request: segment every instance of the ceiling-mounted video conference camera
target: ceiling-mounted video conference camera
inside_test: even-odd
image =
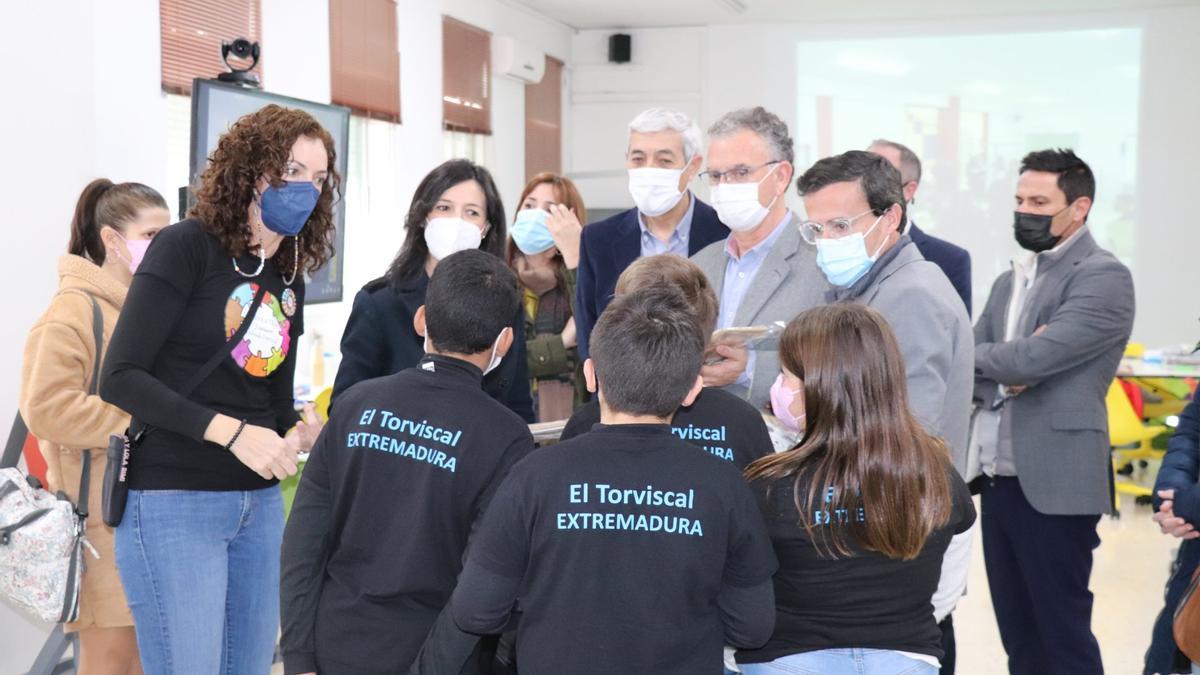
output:
[[[261,88],[261,84],[257,76],[250,72],[257,64],[261,53],[259,43],[243,38],[238,38],[230,42],[222,41],[220,50],[222,60],[229,71],[216,76],[220,81],[238,84],[245,87]],[[250,64],[242,68],[236,67],[230,63],[230,56],[236,59],[243,60],[250,59]]]

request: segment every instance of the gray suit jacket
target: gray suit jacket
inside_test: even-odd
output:
[[[815,248],[804,242],[799,233],[796,217],[792,214],[780,236],[764,260],[735,315],[734,326],[764,325],[776,321],[788,322],[802,311],[825,302],[824,296],[830,285],[816,264]],[[780,371],[777,351],[761,350],[757,354],[749,391],[744,393],[736,384],[725,389],[746,397],[755,408],[762,409],[770,403],[770,388]],[[691,258],[700,266],[720,298],[727,263],[726,242],[722,240],[709,245]]]
[[[999,396],[997,384],[1028,386],[1027,390],[1010,400],[1014,460],[1023,493],[1033,507],[1044,514],[1075,515],[1108,513],[1111,507],[1110,476],[1111,466],[1105,397],[1129,338],[1135,311],[1134,287],[1129,270],[1112,255],[1098,246],[1090,233],[1085,230],[1060,259],[1039,261],[1036,280],[1022,312],[1014,340],[1003,341],[1012,286],[1012,271],[1003,273],[997,279],[975,329],[975,399],[979,405],[992,406]],[[1039,336],[1032,335],[1043,324],[1047,329]]]
[[[974,345],[971,324],[962,299],[939,267],[922,256],[914,243],[906,236],[875,263],[881,266],[850,289],[834,293],[840,298],[864,304],[880,312],[889,323],[904,359],[909,407],[928,432],[944,440],[949,447],[956,469],[965,476],[972,393]]]

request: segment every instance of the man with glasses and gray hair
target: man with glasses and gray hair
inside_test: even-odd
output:
[[[580,358],[587,358],[591,329],[612,298],[618,277],[633,262],[641,257],[668,253],[688,257],[729,234],[712,208],[695,197],[687,186],[700,170],[702,137],[699,127],[683,113],[653,107],[640,113],[630,122],[626,155],[629,188],[635,207],[582,228],[574,314]]]
[[[972,312],[971,263],[970,254],[964,249],[950,242],[926,233],[920,229],[908,213],[908,223],[905,231],[924,257],[942,269],[964,302],[969,316]],[[905,145],[885,139],[877,139],[869,146],[868,151],[881,155],[900,172],[903,194],[906,204],[912,205],[922,176],[921,162],[917,155]]]
[[[829,287],[816,265],[815,252],[801,240],[797,218],[786,206],[785,194],[794,174],[794,150],[787,126],[778,116],[759,107],[727,112],[710,127],[705,176],[712,188],[711,197],[720,220],[732,231],[727,239],[712,244],[693,257],[719,295],[718,329],[757,326],[789,321],[802,311],[822,303]],[[701,370],[706,386],[722,387],[743,397],[760,410],[770,403],[772,386],[781,373],[777,350],[749,350],[737,344],[717,344],[713,360]]]

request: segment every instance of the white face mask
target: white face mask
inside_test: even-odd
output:
[[[502,361],[502,356],[498,354],[499,341],[504,335],[506,330],[510,330],[510,327],[504,327],[494,342],[488,367],[484,369],[483,373],[485,376],[497,368]]]
[[[503,357],[498,354],[499,340],[504,336],[504,331],[510,330],[510,327],[504,327],[494,342],[488,366],[484,369],[483,374],[485,376],[497,368],[502,361]],[[424,349],[425,353],[429,354],[433,353],[433,347],[427,332],[424,338]]]
[[[628,169],[630,194],[640,212],[649,216],[658,216],[670,211],[681,199],[683,194],[678,188],[683,171],[679,169],[645,168]]]
[[[428,220],[424,232],[424,238],[431,254],[436,260],[441,260],[452,254],[463,250],[476,249],[480,246],[483,237],[481,229],[476,225],[456,217],[441,217]]]
[[[765,208],[759,203],[758,190],[760,183],[771,175],[779,164],[775,164],[761,180],[751,183],[721,183],[713,188],[711,194],[712,205],[715,209],[722,223],[734,231],[748,231],[760,225],[766,217],[771,207],[778,198],[778,193]]]

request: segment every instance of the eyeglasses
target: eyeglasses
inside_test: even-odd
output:
[[[804,221],[799,225],[802,238],[808,243],[814,245],[819,238],[841,238],[851,233],[854,221],[868,214],[874,213],[873,208],[851,217],[833,218],[824,225],[815,221]]]
[[[749,178],[752,174],[765,167],[780,163],[783,160],[774,160],[752,167],[748,167],[744,165],[739,165],[727,171],[722,172],[714,171],[704,171],[700,175],[708,180],[710,185],[714,186],[724,183],[742,183],[749,182]]]

